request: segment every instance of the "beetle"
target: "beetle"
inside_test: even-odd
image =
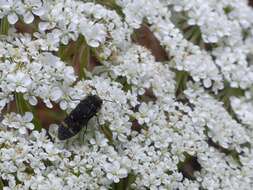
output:
[[[99,96],[95,95],[87,95],[84,99],[80,101],[80,102],[76,107],[76,108],[72,110],[68,116],[64,119],[59,126],[58,131],[58,138],[61,140],[65,140],[70,138],[74,136],[79,133],[84,126],[87,127],[87,125],[90,119],[96,115],[101,108],[103,103],[102,99]]]

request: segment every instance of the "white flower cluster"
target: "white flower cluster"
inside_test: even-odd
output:
[[[235,32],[233,31],[238,29],[238,25],[244,29],[250,27],[252,23],[252,19],[253,14],[250,7],[247,6],[247,2],[243,0],[239,2],[235,0],[212,0],[208,1],[200,0],[193,0],[190,2],[186,0],[179,1],[176,0],[172,1],[162,1],[165,5],[169,6],[173,6],[173,10],[176,12],[186,12],[187,16],[187,24],[191,26],[196,25],[200,27],[201,33],[203,40],[207,43],[216,43],[223,38],[228,36],[233,39],[238,36],[234,36]]]
[[[174,98],[175,87],[175,83],[173,79],[175,77],[173,72],[170,71],[169,65],[164,65],[158,62],[155,62],[154,58],[149,51],[142,47],[135,45],[120,55],[117,61],[117,65],[110,67],[113,72],[113,76],[122,77],[126,77],[127,83],[131,85],[132,88],[131,91],[137,94],[141,95],[145,93],[145,89],[151,89],[155,96],[162,99],[165,98],[163,94],[167,94],[171,96],[170,98]]]
[[[5,98],[2,102],[0,109],[2,109],[11,99],[13,92],[24,94],[25,98],[28,99],[31,105],[37,105],[37,97],[41,97],[48,107],[52,107],[51,101],[59,101],[64,94],[64,89],[67,89],[71,85],[72,85],[76,78],[73,68],[64,64],[60,59],[52,54],[52,52],[42,51],[45,41],[43,40],[37,40],[33,41],[29,35],[17,35],[7,38],[3,38],[0,42],[0,47],[6,47],[2,50],[3,54],[0,57],[5,61],[1,61],[0,68],[0,88],[3,89],[1,93]]]
[[[218,144],[227,149],[231,149],[235,148],[239,153],[241,150],[239,146],[251,141],[250,140],[245,129],[229,115],[223,106],[221,102],[219,102],[207,94],[205,94],[203,89],[199,89],[195,86],[184,91],[187,97],[188,97],[191,103],[195,106],[194,110],[191,114],[192,119],[196,122],[201,124],[207,127],[207,136],[211,138],[214,141],[220,143]],[[205,103],[208,102],[208,104]]]
[[[0,37],[0,189],[6,190],[33,189],[39,190],[67,189],[122,189],[120,188],[161,190],[174,189],[228,189],[242,189],[249,190],[253,188],[253,93],[252,89],[253,83],[253,23],[252,19],[253,11],[247,4],[246,0],[239,1],[233,0],[187,0],[153,0],[80,1],[66,0],[0,0],[0,33],[8,20],[9,28],[8,33]],[[75,108],[78,103],[89,94],[97,94],[103,101],[102,109],[88,122],[88,128],[83,130],[74,137],[64,141],[58,140],[58,126],[54,123],[47,129],[38,129],[36,122],[36,106],[41,99],[50,110],[56,104],[68,113]],[[78,73],[68,62],[63,60],[59,52],[62,46],[66,47],[84,38],[85,45],[100,64],[93,65],[94,69],[85,69],[85,77],[78,77]],[[131,38],[142,25],[148,26],[167,54],[168,60],[161,62],[156,61],[156,57],[145,47],[137,44]],[[202,41],[198,44],[188,39],[183,26],[179,26],[181,16],[188,27],[198,27],[197,35]],[[20,95],[32,109],[23,113],[14,113],[15,102],[20,106],[19,100]],[[18,24],[34,28],[32,33],[22,33],[17,29]],[[179,79],[181,73],[185,74],[186,80]],[[98,4],[105,3],[108,7]]]
[[[29,24],[35,20],[35,15],[41,19],[38,25],[39,34],[36,35],[42,39],[46,39],[49,44],[53,42],[58,49],[59,43],[66,44],[71,40],[76,40],[79,35],[83,35],[87,43],[92,47],[97,47],[100,45],[105,45],[104,56],[109,56],[112,50],[116,48],[122,48],[122,42],[129,38],[130,32],[115,11],[111,11],[98,4],[90,3],[83,3],[82,1],[62,0],[26,0],[22,1],[18,0],[0,0],[0,18],[7,17],[10,24],[15,24],[21,16],[25,23]]]
[[[44,129],[42,132],[34,131],[30,134],[28,132],[32,125],[27,117],[31,113],[27,113],[24,117],[16,114],[7,115],[1,125],[0,139],[1,145],[0,164],[1,178],[8,181],[8,186],[3,189],[62,189],[64,186],[64,189],[106,189],[110,185],[109,180],[118,182],[120,177],[127,177],[127,171],[124,167],[124,163],[118,158],[120,158],[112,147],[108,146],[107,142],[101,134],[101,133],[96,132],[94,138],[90,137],[83,148],[79,146],[80,150],[71,151],[67,149],[62,148],[62,144],[52,143],[48,138]],[[22,127],[22,133],[16,131],[21,131],[13,128],[19,128]]]
[[[222,81],[224,78],[234,87],[248,88],[251,86],[253,74],[252,65],[247,64],[247,58],[252,52],[252,30],[250,26],[252,25],[252,9],[246,5],[246,2],[216,1],[197,1],[161,1],[152,1],[152,11],[147,10],[149,1],[144,0],[136,1],[118,0],[124,8],[123,11],[126,13],[138,10],[138,25],[142,24],[142,19],[146,18],[148,23],[152,25],[150,28],[166,49],[168,54],[172,58],[170,61],[172,65],[175,65],[178,70],[184,70],[190,72],[195,82],[203,79],[203,83],[206,88],[212,87],[214,91],[223,87]],[[200,26],[204,23],[203,30],[208,31],[208,35],[202,30],[200,35],[204,40],[206,35],[212,38],[217,38],[214,43],[221,44],[210,53],[184,39],[182,32],[173,23],[173,10],[189,12],[188,21],[193,25]],[[136,23],[136,17],[131,14],[125,16],[129,24]],[[222,27],[222,30],[230,30],[232,34],[225,38],[227,32],[221,32],[216,27]],[[193,13],[198,19],[203,19],[206,21],[196,22],[198,21],[191,22]],[[225,14],[224,9],[230,7],[233,11],[228,15]],[[218,37],[212,37],[217,34],[224,38],[218,42]],[[249,34],[244,41],[245,30]],[[174,5],[174,9],[168,9]],[[165,5],[169,8],[166,10]],[[207,39],[206,43],[210,42]]]
[[[152,2],[150,6],[151,9],[156,9],[156,11],[152,10],[148,11],[146,9],[147,0],[143,0],[139,1],[135,1],[131,2],[127,1],[120,1],[126,7],[123,10],[131,12],[135,9],[139,12],[143,12],[142,17],[139,21],[139,24],[141,24],[143,18],[146,17],[151,25],[150,29],[154,32],[154,34],[165,48],[168,54],[171,58],[169,64],[180,70],[188,71],[196,82],[202,80],[206,88],[212,87],[212,82],[214,83],[213,87],[215,91],[223,87],[222,81],[222,77],[219,70],[212,59],[210,54],[202,50],[197,46],[194,45],[190,42],[184,39],[183,35],[178,28],[177,29],[170,18],[171,10],[164,8],[164,5],[157,1]],[[130,25],[135,17],[130,17],[132,16],[127,14]],[[139,6],[140,2],[142,2],[142,6]]]
[[[252,100],[247,100],[246,98],[242,98],[232,97],[231,100],[231,105],[236,114],[243,124],[248,125],[252,130],[253,128],[253,104]]]

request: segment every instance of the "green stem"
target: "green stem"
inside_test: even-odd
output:
[[[59,56],[64,62],[66,58],[65,59],[64,53],[67,47],[68,46],[66,46],[62,44],[59,46],[58,54],[58,58]]]
[[[85,67],[89,64],[90,56],[90,49],[86,42],[85,41],[84,39],[83,46],[81,47],[80,62],[80,79],[84,79],[85,77]]]
[[[186,89],[186,85],[189,75],[187,72],[183,71],[177,71],[176,74],[176,81],[177,83],[176,90],[177,88],[176,92],[176,96],[177,96],[181,95],[184,90]]]
[[[116,190],[127,190],[127,187],[125,186],[124,181],[120,181],[119,183],[114,183],[113,185],[113,189]]]
[[[130,190],[131,188],[131,184],[134,183],[134,182],[136,178],[136,177],[133,173],[129,173],[129,175],[125,178],[121,179],[119,183],[114,183],[112,186],[112,190]]]
[[[7,18],[8,17],[5,17],[1,19],[0,32],[2,34],[7,35],[8,33],[9,28],[9,24]]]
[[[23,94],[19,93],[15,93],[15,98],[17,111],[22,115],[26,112],[32,112],[33,114],[33,119],[32,121],[35,126],[35,130],[41,131],[42,127],[40,120],[38,118],[35,108],[34,108],[28,103],[27,102],[23,97]]]
[[[25,106],[22,95],[21,93],[15,93],[16,109],[17,107],[18,114],[19,112],[22,116],[24,114],[27,108]]]
[[[4,184],[1,178],[0,179],[0,190],[3,190]]]
[[[108,139],[110,145],[111,144],[112,146],[113,142],[113,136],[112,132],[109,127],[110,126],[105,125],[101,127],[102,132],[103,132],[107,139]]]

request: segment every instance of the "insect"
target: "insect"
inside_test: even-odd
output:
[[[95,95],[88,95],[77,105],[75,109],[71,111],[71,112],[64,120],[60,125],[58,129],[58,138],[61,140],[65,140],[70,138],[74,136],[79,133],[84,126],[88,127],[87,126],[87,125],[90,119],[97,114],[97,112],[101,109],[103,102],[101,98],[99,96]]]

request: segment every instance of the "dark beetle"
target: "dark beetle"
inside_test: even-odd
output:
[[[60,125],[58,129],[58,138],[61,140],[65,140],[74,136],[81,131],[81,129],[85,126],[87,127],[88,122],[92,117],[96,115],[96,113],[101,109],[103,102],[101,98],[96,95],[87,95],[85,99],[81,100],[81,102],[77,105],[75,109],[71,111],[71,112],[64,120]]]

